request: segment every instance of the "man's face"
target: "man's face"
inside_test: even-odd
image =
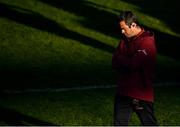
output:
[[[129,27],[130,26],[126,25],[125,21],[121,21],[120,23],[119,21],[119,26],[121,29],[122,34],[123,34],[127,37],[129,38],[134,36],[134,34],[135,28],[133,24]]]

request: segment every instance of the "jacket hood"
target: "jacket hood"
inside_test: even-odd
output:
[[[140,36],[142,37],[146,36],[147,37],[154,37],[154,33],[151,31],[146,31]]]

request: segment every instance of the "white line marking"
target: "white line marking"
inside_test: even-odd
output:
[[[95,89],[102,88],[112,88],[116,87],[116,85],[113,85],[109,86],[93,86],[79,87],[65,88],[51,88],[37,89],[33,89],[19,90],[4,90],[4,93],[33,93],[48,92],[57,92],[70,91],[85,90]]]
[[[71,91],[86,90],[104,88],[102,89],[107,88],[114,88],[117,86],[115,85],[103,85],[101,86],[90,86],[80,87],[64,88],[51,88],[37,89],[33,89],[17,90],[6,90],[2,91],[5,93],[10,93],[8,94],[15,93],[13,94],[20,93],[34,93],[49,92],[56,92]],[[165,86],[176,85],[180,85],[180,82],[167,82],[165,83],[154,83],[154,86]]]

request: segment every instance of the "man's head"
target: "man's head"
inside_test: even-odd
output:
[[[121,13],[118,18],[118,24],[121,30],[122,34],[123,34],[127,37],[129,38],[137,35],[141,30],[141,28],[139,27],[136,15],[134,14],[130,11],[125,11]]]

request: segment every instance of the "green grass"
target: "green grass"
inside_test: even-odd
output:
[[[171,1],[157,0],[146,1],[144,0],[83,0],[1,0],[0,5],[0,64],[1,88],[8,89],[43,88],[48,87],[65,87],[93,85],[115,85],[117,75],[111,68],[111,62],[112,52],[118,44],[120,37],[117,33],[115,26],[116,16],[122,11],[127,9],[136,12],[140,19],[140,23],[152,29],[155,33],[157,41],[158,56],[157,60],[156,77],[155,82],[160,82],[179,81],[180,77],[179,73],[180,69],[179,53],[180,43],[180,32],[177,26],[179,25],[179,15],[175,15],[179,11],[178,0]],[[1,115],[2,125],[6,125],[6,123],[14,119],[16,123],[21,122],[27,125],[46,122],[58,125],[112,125],[112,120],[114,89],[100,90],[74,91],[55,93],[32,93],[9,95],[1,99],[1,111],[6,114],[13,114],[6,117]],[[179,100],[178,87],[169,86],[167,87],[156,87],[156,100],[155,107],[158,120],[161,125],[179,125]],[[139,125],[138,118],[134,115],[130,125]],[[21,119],[15,119],[17,114]]]
[[[1,9],[0,20],[0,28],[2,32],[0,32],[0,69],[4,83],[3,86],[9,88],[42,87],[65,87],[82,84],[82,85],[101,84],[115,84],[116,74],[111,69],[111,59],[113,50],[117,45],[120,38],[115,29],[115,25],[116,17],[121,11],[126,9],[135,11],[139,17],[142,24],[149,27],[154,30],[157,36],[158,55],[157,64],[157,72],[156,81],[158,82],[173,81],[179,79],[179,75],[180,65],[178,55],[180,33],[175,25],[180,21],[176,20],[169,20],[174,18],[172,14],[177,10],[176,6],[176,1],[170,3],[164,2],[164,6],[157,6],[162,4],[161,0],[155,1],[156,5],[151,2],[140,1],[135,2],[130,0],[126,1],[106,0],[80,0],[76,1],[70,0],[60,0],[62,1],[54,0],[49,1],[47,0],[1,0],[0,5]],[[170,9],[168,5],[174,6]],[[149,9],[153,6],[153,9]],[[165,70],[168,73],[164,73]],[[14,85],[15,82],[18,85]]]
[[[109,126],[113,125],[113,107],[115,91],[115,88],[109,88],[107,89],[96,89],[88,90],[80,91],[82,90],[76,91],[56,92],[34,93],[7,94],[5,97],[0,99],[1,110],[5,107],[6,109],[3,114],[1,111],[1,116],[0,125],[64,125],[71,126],[69,125],[78,126],[84,125],[97,126],[107,125]],[[160,86],[155,88],[155,104],[154,102],[155,110],[155,114],[158,120],[158,123],[162,126],[169,126],[180,125],[179,119],[180,119],[179,113],[180,109],[179,105],[180,101],[179,90],[178,92],[179,86]],[[135,113],[133,116],[130,122],[130,125],[140,125],[140,122]],[[2,120],[4,116],[8,121]],[[13,122],[14,119],[17,122]],[[9,114],[6,113],[9,112]],[[7,116],[4,115],[7,114]]]

